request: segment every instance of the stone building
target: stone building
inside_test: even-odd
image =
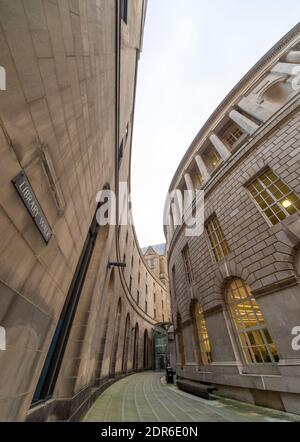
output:
[[[260,60],[223,101],[198,134],[180,164],[169,189],[190,190],[198,189],[204,191],[204,229],[201,236],[186,236],[185,224],[180,225],[176,211],[180,210],[179,201],[176,197],[169,215],[170,224],[165,229],[168,245],[172,311],[176,332],[179,387],[202,394],[214,387],[219,395],[300,414],[300,354],[298,348],[292,344],[300,324],[300,289],[299,285],[300,235],[300,25],[297,26]],[[200,192],[186,211],[193,214]]]
[[[67,0],[2,0],[0,4],[0,65],[6,70],[6,91],[0,91],[0,146],[1,152],[0,177],[0,326],[6,341],[0,348],[0,421],[77,420],[105,387],[120,377],[133,371],[151,368],[153,364],[152,335],[156,323],[153,285],[165,296],[166,288],[147,268],[131,224],[99,226],[95,218],[98,205],[96,195],[103,189],[114,191],[117,199],[117,221],[126,201],[120,201],[120,182],[130,187],[130,163],[137,69],[141,49],[146,8],[145,0]]]
[[[168,267],[168,255],[166,249],[166,244],[158,244],[160,245],[150,246],[142,249],[144,260],[147,266],[154,277],[164,286],[166,290],[161,290],[161,287],[154,284],[153,289],[153,296],[155,301],[156,307],[155,318],[161,323],[171,323],[171,316],[170,297],[169,290]]]

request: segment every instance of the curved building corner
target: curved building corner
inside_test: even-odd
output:
[[[120,222],[122,209],[120,182],[130,190],[130,164],[137,70],[141,49],[147,1],[87,0],[67,2],[23,2],[16,1],[0,2],[0,45],[1,63],[6,73],[6,90],[0,90],[0,145],[1,151],[0,234],[1,252],[0,275],[0,327],[1,332],[0,361],[0,421],[78,421],[102,391],[114,381],[133,372],[153,368],[153,335],[155,327],[170,312],[156,309],[154,292],[157,288],[157,301],[168,296],[167,288],[146,266],[132,225]],[[99,208],[95,198],[101,190],[114,192],[117,202],[116,225],[98,226],[96,215]]]
[[[195,213],[198,198],[204,193],[204,229],[201,235],[188,237],[185,224],[181,223],[181,198],[174,192],[165,232],[168,244],[172,312],[176,334],[178,386],[204,396],[213,390],[217,395],[300,414],[300,356],[297,338],[300,322],[299,252],[300,246],[300,54],[300,27],[299,24],[257,63],[224,100],[198,134],[186,153],[171,183],[170,192],[176,189],[182,194],[185,190],[199,191],[193,202],[183,215]]]

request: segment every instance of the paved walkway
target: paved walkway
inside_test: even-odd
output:
[[[300,417],[231,400],[219,398],[209,401],[178,390],[175,386],[167,386],[164,381],[162,373],[147,372],[132,375],[117,382],[104,392],[87,414],[84,421],[89,422],[203,422],[223,422],[227,421],[240,422],[249,422],[300,421]]]

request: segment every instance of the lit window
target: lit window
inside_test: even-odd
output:
[[[212,359],[211,348],[207,330],[205,318],[204,319],[203,310],[202,308],[198,303],[195,308],[195,318],[197,330],[199,346],[200,348],[201,358],[201,362],[203,365],[207,365],[212,363]]]
[[[203,160],[208,169],[209,172],[211,173],[218,167],[222,160],[219,154],[215,149],[213,146],[209,146],[204,152],[202,155]]]
[[[193,283],[194,279],[191,263],[189,249],[188,244],[182,251],[182,255],[184,263],[185,271],[188,284],[190,285]]]
[[[237,127],[233,130],[231,130],[227,136],[226,140],[227,142],[231,147],[235,145],[235,144],[244,134],[244,132],[238,127]]]
[[[241,279],[236,279],[232,281],[227,290],[227,300],[234,323],[237,331],[245,359],[248,364],[267,363],[277,363],[279,359],[276,347],[266,327],[263,315],[256,301],[251,292],[251,289]]]
[[[219,261],[221,260],[230,253],[230,249],[223,232],[218,219],[215,214],[212,219],[208,223],[206,227],[207,232],[216,260]]]
[[[279,223],[290,215],[300,212],[300,198],[279,178],[269,169],[250,183],[247,188],[264,214],[273,225],[275,225]]]
[[[203,185],[204,181],[203,177],[202,176],[197,168],[193,168],[190,174],[192,180],[194,185],[195,189],[201,189]]]

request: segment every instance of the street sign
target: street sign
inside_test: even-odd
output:
[[[35,223],[45,242],[48,244],[52,236],[52,232],[51,228],[41,207],[37,199],[31,186],[25,173],[21,172],[12,181],[21,199],[29,213]]]

